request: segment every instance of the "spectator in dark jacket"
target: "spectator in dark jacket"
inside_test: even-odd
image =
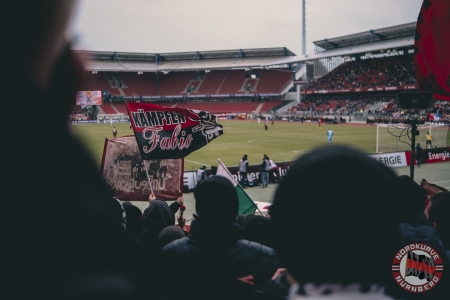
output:
[[[257,215],[253,215],[246,220],[243,227],[244,229],[244,239],[251,241],[256,242],[271,248],[274,248],[273,237],[273,229],[271,225],[270,219],[263,216]]]
[[[172,242],[159,251],[159,258],[160,266],[157,273],[161,275],[161,285],[166,296],[170,299],[179,297],[191,299],[235,299],[244,298],[255,287],[262,286],[273,274],[278,266],[278,262],[273,250],[260,244],[242,240],[243,234],[243,228],[237,224],[237,220],[239,201],[234,185],[226,178],[221,176],[211,176],[204,180],[195,187],[194,192],[196,203],[196,212],[195,219],[191,224],[190,236]],[[177,289],[168,288],[177,282]]]
[[[346,147],[327,146],[313,151],[299,158],[289,170],[276,191],[274,203],[271,209],[272,220],[275,230],[276,250],[281,262],[287,269],[287,277],[291,284],[290,299],[300,299],[312,293],[317,297],[321,292],[320,299],[333,299],[334,295],[344,299],[359,299],[358,296],[373,296],[369,299],[393,299],[383,294],[383,287],[390,284],[395,285],[390,267],[394,255],[398,249],[398,231],[396,222],[390,214],[389,208],[395,197],[395,183],[397,178],[393,171],[356,150]],[[347,290],[348,284],[354,284],[352,290]],[[369,291],[370,285],[379,285],[375,288]]]
[[[417,143],[416,148],[415,146],[415,151],[416,163],[417,167],[420,167],[421,163],[421,158],[423,150],[420,145],[420,143]]]

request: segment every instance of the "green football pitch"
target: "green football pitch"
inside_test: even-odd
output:
[[[333,144],[345,145],[355,147],[367,153],[375,153],[376,147],[376,125],[355,124],[329,125],[323,124],[319,129],[316,123],[282,122],[277,122],[272,126],[269,122],[267,134],[262,121],[259,126],[256,120],[245,120],[241,121],[235,120],[220,120],[220,124],[223,126],[224,134],[220,136],[204,147],[185,157],[185,171],[195,170],[202,165],[209,167],[218,165],[217,161],[219,157],[226,166],[236,166],[244,154],[248,154],[249,164],[257,164],[261,162],[264,153],[276,162],[290,161],[304,153],[316,148],[327,144],[327,133],[328,127],[334,131]],[[88,149],[100,167],[105,137],[112,138],[112,126],[108,124],[78,124],[70,126],[74,134]],[[133,131],[129,127],[129,123],[112,124],[118,129],[118,136],[132,135]],[[417,137],[419,143],[425,137]],[[449,136],[447,136],[447,145],[449,145]]]

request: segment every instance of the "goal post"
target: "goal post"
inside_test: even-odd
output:
[[[377,124],[376,143],[376,153],[394,152],[411,150],[411,129],[405,124]],[[426,146],[426,135],[428,131],[433,136],[432,147],[447,147],[447,143],[448,125],[440,125],[424,124],[418,126],[419,135],[415,137],[416,144],[419,143],[424,150]]]

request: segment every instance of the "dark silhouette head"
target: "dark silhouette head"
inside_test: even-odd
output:
[[[178,239],[185,237],[185,234],[182,229],[174,225],[175,226],[168,226],[161,230],[156,241],[156,248],[157,250],[161,249],[168,244]]]
[[[196,212],[197,214],[202,220],[216,222],[236,222],[236,218],[238,214],[239,204],[238,196],[234,186],[233,185],[230,180],[222,176],[210,176],[198,184],[194,189],[194,193]]]
[[[397,225],[390,213],[395,191],[396,176],[391,170],[359,151],[348,147],[328,146],[324,148],[319,148],[299,158],[289,170],[277,190],[271,212],[275,233],[275,242],[277,253],[282,263],[299,283],[311,282],[316,283],[381,283],[392,278],[390,264],[397,248],[398,238]]]

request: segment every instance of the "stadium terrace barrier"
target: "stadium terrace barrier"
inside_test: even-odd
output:
[[[383,164],[389,167],[405,167],[410,166],[411,151],[406,151],[402,152],[397,152],[374,154],[369,154],[370,157]],[[445,162],[450,161],[450,147],[440,147],[442,148],[424,149],[421,158],[421,164]],[[294,163],[294,161],[277,163],[278,168],[275,172],[270,172],[270,182],[278,182],[286,173]],[[190,191],[196,186],[196,171],[188,171],[184,173],[184,184]],[[248,174],[249,180],[251,180],[258,184],[261,184],[261,179],[259,165],[250,165]],[[240,181],[239,166],[234,166],[232,167],[228,167],[228,169],[234,178]],[[211,169],[206,170],[206,175],[210,176],[215,174],[216,167],[213,166]]]
[[[279,182],[280,178],[284,176],[288,170],[294,163],[294,161],[290,161],[288,162],[275,162],[278,166],[277,170],[269,172],[269,181],[273,183]],[[247,174],[249,181],[253,181],[256,185],[261,183],[261,178],[260,165],[258,164],[256,165],[249,165],[249,170]],[[184,173],[184,185],[188,187],[190,190],[194,188],[196,184],[196,171],[188,171]],[[241,177],[239,171],[239,166],[234,166],[232,167],[227,167],[233,177],[239,181],[240,181]],[[206,169],[206,176],[215,175],[216,167],[213,166],[211,169]]]
[[[421,158],[421,164],[435,163],[444,162],[450,161],[450,147],[441,147],[443,148],[424,149]],[[411,156],[411,151],[406,151],[405,154],[408,161],[408,165],[410,165],[409,163]]]
[[[405,167],[409,165],[409,164],[406,157],[405,152],[395,152],[391,153],[373,154],[371,154],[368,156],[383,164],[389,167]]]

